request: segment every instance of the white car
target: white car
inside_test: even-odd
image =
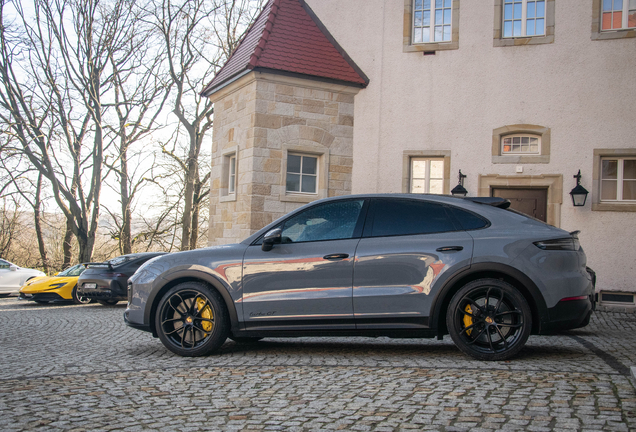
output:
[[[34,269],[22,268],[5,260],[0,259],[0,297],[3,297],[13,293],[17,293],[21,286],[25,285],[25,282],[35,277],[46,276],[43,272]]]

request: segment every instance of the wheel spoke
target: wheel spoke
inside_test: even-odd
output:
[[[517,324],[498,323],[497,323],[498,326],[504,327],[515,328],[519,328],[523,326],[523,323]]]
[[[515,314],[522,315],[522,312],[518,310],[513,310],[509,311],[506,311],[495,314],[495,317],[497,317],[510,314]]]
[[[199,327],[195,324],[193,324],[193,328],[200,332],[204,334],[204,335],[209,333],[212,331],[207,331],[201,327]]]
[[[473,324],[469,326],[464,328],[464,330],[463,328],[459,334],[461,335],[461,334],[473,329],[474,328],[476,324]]]
[[[503,303],[504,295],[503,291],[500,291],[501,296],[498,300],[497,304],[495,308],[495,314],[497,314],[502,303]]]
[[[167,323],[177,321],[182,321],[182,318],[180,317],[178,318],[173,318],[167,319],[161,322],[162,326]]]
[[[485,303],[485,307],[487,310],[490,305],[490,294],[492,290],[492,287],[488,287],[486,294]]]
[[[484,332],[487,328],[486,326],[485,328],[480,331],[471,341],[467,342],[468,345],[475,343],[478,339]]]
[[[183,299],[177,294],[176,295],[171,297],[168,301],[168,305],[177,313],[181,316],[183,315],[183,312],[178,309],[183,303]],[[180,302],[176,307],[172,304],[172,300],[177,296],[179,298]]]
[[[484,308],[483,308],[479,305],[473,300],[469,298],[465,299],[469,302],[469,304],[475,307],[481,311],[481,312],[485,312]]]
[[[487,326],[486,329],[486,334],[490,347],[490,348],[493,352],[497,352],[496,351],[493,345],[492,338],[489,330]]]
[[[193,317],[197,317],[205,308],[205,307],[209,305],[209,300],[206,298],[205,297],[205,302],[203,306],[200,308],[195,308],[195,313],[193,313]],[[195,300],[196,302],[196,299]]]
[[[169,332],[165,333],[165,335],[170,335],[176,332],[179,332],[180,330],[184,330],[184,329],[183,325],[182,327],[176,328],[173,330]]]
[[[500,330],[498,326],[495,326],[496,329],[504,344],[504,349],[508,349],[508,343],[506,339]]]
[[[195,317],[194,320],[199,321],[205,321],[209,322],[213,324],[215,323],[214,319],[211,319],[199,317]]]
[[[459,309],[459,313],[460,312],[465,315],[478,320],[483,321],[478,317],[477,316],[467,312],[465,310]]]

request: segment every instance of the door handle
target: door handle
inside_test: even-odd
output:
[[[329,254],[324,256],[323,259],[328,260],[332,260],[345,259],[349,257],[349,254],[343,253],[338,253],[334,254]]]
[[[436,251],[441,252],[460,251],[464,250],[462,246],[447,246],[445,247],[441,247],[436,249]]]

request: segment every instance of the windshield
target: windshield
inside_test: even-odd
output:
[[[84,272],[85,268],[83,264],[78,264],[63,271],[58,274],[58,276],[78,276],[82,274]]]

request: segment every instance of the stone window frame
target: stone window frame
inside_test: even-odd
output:
[[[592,0],[592,13],[591,36],[592,41],[608,40],[628,38],[632,38],[636,37],[636,28],[618,29],[601,31],[602,25],[602,0]]]
[[[411,162],[412,158],[420,158],[443,159],[444,163],[444,171],[443,194],[450,195],[450,176],[451,150],[405,150],[403,153],[403,164],[402,187],[402,193],[410,193],[411,187]]]
[[[503,8],[504,0],[494,0],[494,20],[493,43],[493,47],[502,47],[547,44],[554,43],[555,25],[555,0],[546,0],[545,11],[545,35],[533,36],[528,36],[505,38],[503,36]]]
[[[602,158],[613,157],[621,158],[622,157],[636,157],[636,148],[610,149],[594,149],[593,158],[592,187],[592,211],[604,211],[627,212],[636,212],[636,203],[624,202],[601,202],[601,162]]]
[[[550,162],[551,133],[551,129],[544,126],[528,124],[516,124],[512,125],[508,125],[494,129],[492,137],[492,164],[546,164]],[[508,154],[502,155],[502,147],[501,143],[503,138],[509,135],[516,135],[518,134],[526,134],[539,136],[541,141],[540,150],[540,154],[536,155],[529,154],[521,155]]]
[[[404,0],[403,36],[403,52],[422,52],[426,53],[444,50],[455,50],[459,49],[459,20],[460,0],[452,0],[452,17],[451,42],[434,42],[413,44],[412,40],[413,24],[413,0]]]
[[[478,196],[485,197],[490,197],[492,193],[492,189],[497,187],[518,188],[547,188],[547,223],[559,228],[561,219],[561,207],[563,200],[563,174],[517,175],[508,176],[496,174],[491,174],[485,175],[479,174],[479,183]]]
[[[319,199],[328,197],[329,149],[326,147],[320,146],[294,145],[286,144],[282,146],[282,159],[281,180],[280,184],[281,188],[280,197],[281,202],[308,203]],[[315,194],[287,192],[286,187],[287,161],[288,153],[317,157],[317,190]]]
[[[223,150],[221,155],[222,159],[222,165],[220,183],[221,183],[219,192],[220,202],[236,201],[238,185],[239,151],[238,145],[230,147]],[[235,175],[234,192],[229,192],[230,165],[230,161],[233,156],[235,159]]]

